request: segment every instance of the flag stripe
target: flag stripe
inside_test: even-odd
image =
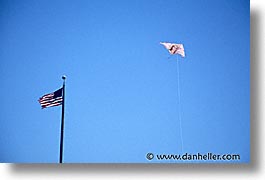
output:
[[[46,102],[40,102],[40,103],[42,106],[45,105],[56,103],[60,103],[64,100],[60,99],[58,100],[57,100]]]
[[[52,102],[56,100],[62,100],[62,97],[57,97],[59,98],[51,99],[39,100],[40,103],[43,103]]]
[[[56,104],[44,105],[43,104],[42,108],[53,107],[54,106],[58,106],[62,104],[63,103],[54,103]]]
[[[53,95],[49,97],[47,96],[40,98],[40,100],[50,99],[54,96]]]

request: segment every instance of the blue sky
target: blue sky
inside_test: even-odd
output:
[[[62,85],[61,75],[67,75],[66,90],[64,162],[163,162],[154,160],[148,161],[145,156],[149,151],[155,154],[164,153],[205,153],[210,152],[218,154],[232,153],[241,155],[241,162],[248,162],[250,158],[250,103],[249,0],[197,0],[164,0],[110,1],[104,0],[78,1],[14,1],[0,1],[0,78],[1,82],[0,95],[1,100],[0,123],[0,162],[58,162],[59,150],[61,107],[42,109],[37,100],[41,96],[59,89]],[[158,43],[161,41],[183,43],[186,51],[186,58],[174,56],[168,59],[169,54],[165,48]],[[181,104],[178,103],[177,60],[179,61],[180,75]],[[180,130],[178,114],[180,106],[182,118],[183,152],[181,151]]]

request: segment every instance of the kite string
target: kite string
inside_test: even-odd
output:
[[[178,103],[179,101],[178,105],[179,105],[178,111],[179,119],[180,131],[181,147],[181,151],[183,154],[183,143],[182,128],[182,121],[181,112],[181,108],[180,93],[180,79],[179,75],[180,77],[179,73],[180,75],[179,70],[179,64],[178,55],[177,58],[177,74],[178,78],[177,76],[178,80]]]

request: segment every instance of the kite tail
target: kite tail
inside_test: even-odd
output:
[[[179,122],[180,130],[181,146],[181,151],[183,154],[183,143],[182,128],[182,123],[181,110],[181,106],[180,91],[180,81],[179,64],[178,55],[177,57],[177,68],[178,84],[178,101],[179,109],[178,107]]]

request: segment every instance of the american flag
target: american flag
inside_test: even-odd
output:
[[[38,100],[43,110],[44,107],[45,108],[49,107],[62,105],[63,99],[63,88],[61,88],[56,91],[55,92],[44,95]]]
[[[159,43],[165,46],[164,47],[168,50],[170,54],[179,54],[183,57],[185,57],[185,53],[183,44],[177,44],[161,42]]]

